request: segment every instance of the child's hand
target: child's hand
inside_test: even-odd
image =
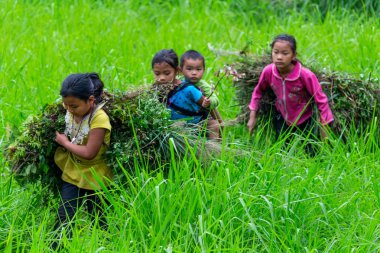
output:
[[[59,144],[63,146],[66,144],[64,143],[70,142],[65,134],[62,134],[57,131],[56,130],[56,134],[55,141]]]
[[[205,97],[203,100],[202,105],[200,105],[204,108],[208,108],[210,106],[211,102],[209,98]]]
[[[331,123],[327,125],[322,125],[320,128],[320,132],[321,138],[323,141],[327,140],[330,136],[330,124],[333,124]]]
[[[249,120],[247,124],[247,127],[250,135],[254,134],[253,133],[253,130],[256,125],[257,118],[256,117],[256,111],[251,111],[250,114]]]

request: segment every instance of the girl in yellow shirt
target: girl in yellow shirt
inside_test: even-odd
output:
[[[59,219],[54,229],[62,228],[72,221],[77,211],[85,199],[88,212],[93,215],[93,221],[96,214],[99,218],[99,225],[102,227],[108,227],[103,214],[102,202],[100,199],[100,195],[97,191],[109,184],[113,176],[111,170],[107,165],[105,158],[105,153],[110,143],[111,124],[108,116],[102,108],[101,96],[104,85],[97,73],[85,73],[83,74],[73,74],[69,76],[63,81],[60,93],[62,97],[64,107],[67,111],[65,118],[65,133],[56,132],[55,141],[61,146],[57,148],[54,158],[56,165],[61,169],[63,184],[61,192],[61,202],[58,211],[58,215]],[[71,235],[70,225],[67,229],[69,238]],[[58,246],[59,242],[54,242],[53,247]]]

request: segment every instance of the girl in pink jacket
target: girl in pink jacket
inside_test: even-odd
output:
[[[276,118],[276,140],[280,134],[289,129],[293,131],[298,129],[305,130],[310,126],[312,113],[311,101],[314,100],[320,112],[320,121],[322,125],[326,125],[330,123],[334,120],[333,115],[329,106],[327,97],[322,90],[322,88],[314,73],[308,69],[303,67],[300,62],[296,59],[296,41],[293,36],[285,34],[281,34],[274,39],[271,45],[272,51],[272,63],[265,67],[261,75],[258,83],[253,92],[249,108],[251,110],[249,120],[247,124],[248,129],[251,135],[256,124],[257,116],[257,112],[259,108],[259,103],[264,91],[270,86],[276,96],[276,108],[279,114]]]

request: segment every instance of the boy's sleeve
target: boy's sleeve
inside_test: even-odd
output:
[[[197,84],[199,84],[198,87],[202,89],[203,92],[205,97],[209,97],[210,95],[210,109],[212,109],[216,108],[219,104],[219,100],[216,94],[212,92],[211,85],[206,82],[207,81],[202,80]]]

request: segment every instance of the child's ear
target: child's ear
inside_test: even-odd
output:
[[[294,61],[296,61],[297,53],[296,51],[292,59]]]
[[[95,99],[94,95],[91,95],[88,100],[89,100],[89,101],[92,105],[95,101]]]

